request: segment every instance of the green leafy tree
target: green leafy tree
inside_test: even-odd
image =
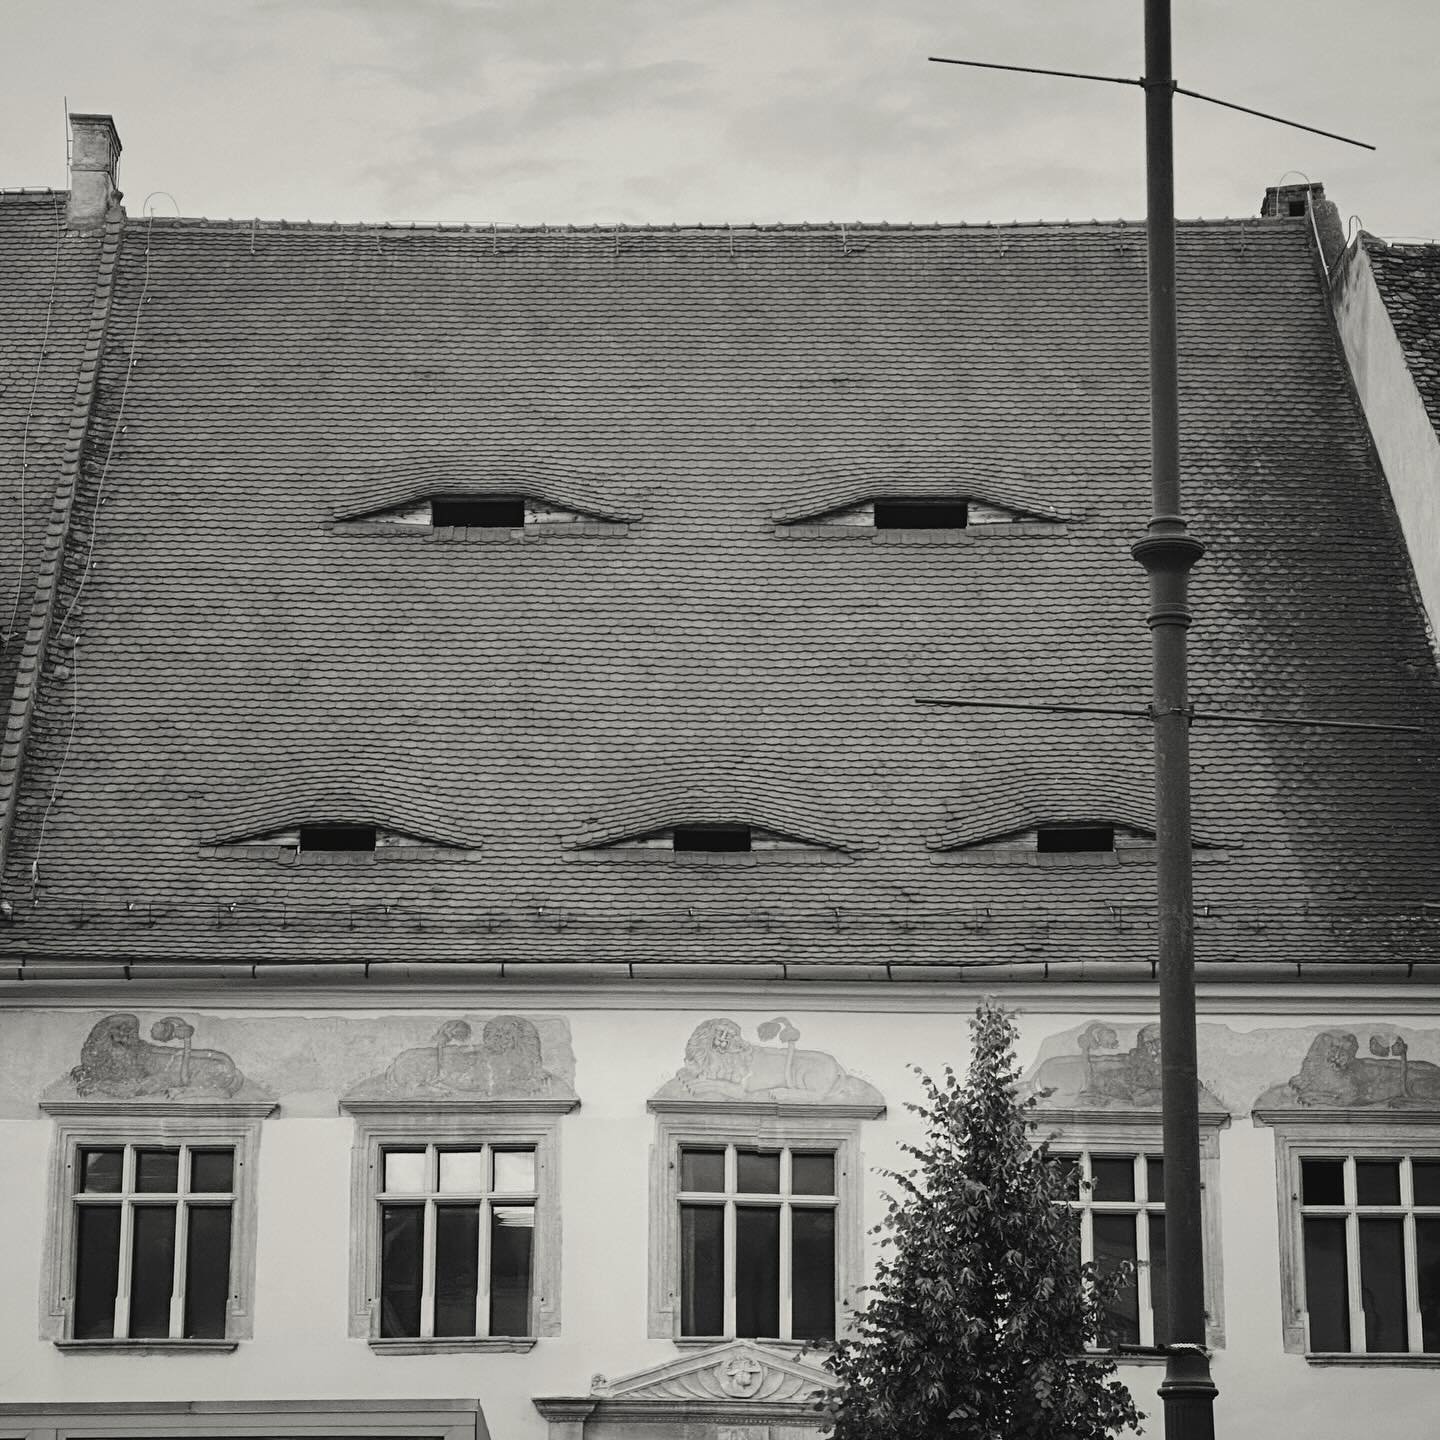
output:
[[[885,1236],[869,1300],[827,1361],[839,1384],[826,1403],[835,1440],[1103,1440],[1142,1419],[1110,1362],[1085,1350],[1106,1329],[1104,1307],[1129,1277],[1081,1264],[1076,1214],[1066,1203],[1070,1174],[1032,1140],[1034,1099],[1019,1101],[1014,1024],[1002,1009],[986,1000],[971,1022],[974,1049],[964,1083],[947,1067],[941,1084],[922,1073],[926,1103],[908,1106],[927,1123],[925,1143],[903,1147],[917,1163],[912,1173],[884,1172],[899,1188],[878,1231]]]

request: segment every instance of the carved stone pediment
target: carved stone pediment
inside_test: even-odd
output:
[[[835,1385],[833,1377],[817,1364],[751,1340],[740,1340],[684,1355],[665,1364],[612,1380],[597,1374],[587,1397],[538,1397],[533,1404],[551,1423],[552,1436],[604,1439],[627,1432],[611,1426],[657,1425],[656,1438],[683,1435],[737,1435],[745,1440],[819,1436],[823,1423],[816,1402]]]

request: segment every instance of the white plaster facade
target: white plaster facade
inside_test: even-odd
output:
[[[313,1433],[381,1433],[365,1426],[408,1424],[403,1434],[450,1433],[461,1396],[497,1440],[638,1434],[662,1440],[695,1434],[774,1440],[813,1432],[792,1423],[727,1419],[682,1430],[682,1403],[640,1427],[535,1407],[536,1398],[605,1396],[592,1385],[675,1363],[694,1348],[647,1334],[652,1150],[661,1118],[646,1103],[676,1072],[693,1029],[711,1016],[731,1016],[747,1034],[780,1012],[811,1046],[884,1095],[884,1115],[859,1121],[863,1216],[843,1216],[841,1226],[864,1233],[882,1214],[882,1168],[904,1163],[898,1146],[918,1133],[904,1102],[920,1095],[909,1067],[964,1066],[976,986],[961,984],[624,985],[413,989],[381,996],[361,990],[160,988],[141,982],[125,987],[10,987],[0,1025],[0,1134],[6,1159],[0,1177],[0,1437],[79,1433],[75,1402],[105,1400],[108,1433],[240,1433],[292,1433],[298,1406]],[[344,1091],[452,1016],[514,1013],[530,1017],[547,1037],[569,1036],[578,1106],[557,1116],[558,1202],[563,1221],[558,1329],[522,1353],[381,1354],[348,1333],[355,1119],[339,1107]],[[73,1353],[45,1338],[38,1317],[45,1304],[47,1253],[60,1200],[50,1191],[57,1121],[40,1108],[96,1022],[113,1013],[188,1016],[201,1043],[231,1055],[251,1085],[274,1094],[276,1109],[262,1122],[256,1181],[253,1334],[225,1353]],[[1275,1130],[1252,1122],[1250,1106],[1296,1074],[1316,1033],[1324,1028],[1406,1034],[1414,1100],[1402,1106],[1407,1127],[1435,1127],[1431,1153],[1440,1157],[1440,1100],[1427,1099],[1432,1065],[1440,1059],[1440,995],[1432,986],[1280,987],[1208,987],[1201,999],[1201,1078],[1231,1119],[1218,1132],[1218,1230],[1223,1271],[1223,1345],[1215,1354],[1218,1430],[1232,1440],[1362,1435],[1383,1412],[1387,1434],[1424,1435],[1434,1419],[1440,1356],[1360,1357],[1321,1363],[1286,1350]],[[1005,989],[998,997],[1019,1013],[1023,1063],[1076,1054],[1075,1034],[1097,1017],[1124,1034],[1153,1017],[1154,995],[1138,985],[1034,985]],[[1133,1363],[1122,1374],[1158,1426],[1158,1366]],[[1348,1117],[1357,1134],[1383,1133],[1394,1103]],[[179,1432],[171,1407],[200,1400],[214,1410]]]

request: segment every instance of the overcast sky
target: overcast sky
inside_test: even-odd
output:
[[[0,0],[0,186],[64,186],[63,108],[113,113],[125,148],[120,177],[131,214],[155,210],[213,217],[524,223],[1141,218],[1144,206],[1141,92],[1129,88],[927,65],[929,53],[1132,76],[1142,73],[1142,0]],[[1422,0],[1174,0],[1176,71],[1182,85],[1377,143],[1373,154],[1183,98],[1177,99],[1177,208],[1182,215],[1247,215],[1289,170],[1322,180],[1343,214],[1390,238],[1440,238],[1440,3]]]

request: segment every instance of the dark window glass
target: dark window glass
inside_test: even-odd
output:
[[[792,1338],[799,1340],[831,1340],[835,1334],[835,1212],[830,1209],[812,1209],[797,1207],[791,1213],[792,1259]]]
[[[1069,1200],[1076,1201],[1081,1200],[1081,1184],[1082,1176],[1079,1156],[1072,1154],[1056,1154],[1052,1153],[1051,1160],[1061,1169],[1065,1182],[1066,1195]]]
[[[1147,1198],[1150,1204],[1162,1204],[1164,1200],[1164,1163],[1162,1157],[1146,1156],[1146,1173]]]
[[[968,511],[967,502],[950,500],[876,500],[874,504],[874,524],[876,528],[963,528],[967,525]]]
[[[1416,1220],[1416,1251],[1418,1287],[1423,1349],[1428,1353],[1440,1353],[1440,1219],[1421,1218]]]
[[[1095,1263],[1102,1273],[1114,1272],[1123,1262],[1133,1264],[1137,1261],[1136,1224],[1134,1214],[1096,1214],[1092,1218]],[[1129,1279],[1106,1308],[1108,1334],[1103,1338],[1109,1343],[1139,1343],[1138,1285],[1132,1269]]]
[[[421,1304],[423,1208],[416,1205],[386,1205],[382,1207],[381,1230],[381,1304],[380,1333],[382,1337],[419,1336]]]
[[[1301,1181],[1302,1203],[1306,1205],[1344,1205],[1344,1161],[1337,1159],[1306,1158],[1301,1160]]]
[[[1166,1257],[1165,1226],[1163,1215],[1149,1214],[1147,1218],[1149,1232],[1151,1305],[1154,1323],[1154,1340],[1156,1344],[1167,1344],[1170,1339],[1169,1320],[1168,1273]]]
[[[775,1337],[779,1335],[779,1209],[764,1207],[742,1206],[736,1208],[736,1336],[741,1337]]]
[[[474,1336],[478,1277],[479,1205],[441,1205],[436,1208],[434,1335],[439,1336]]]
[[[1090,826],[1066,826],[1038,827],[1037,832],[1037,850],[1047,853],[1072,852],[1098,852],[1114,850],[1114,825],[1094,825]]]
[[[80,1190],[89,1193],[114,1193],[121,1191],[123,1171],[123,1151],[119,1149],[82,1149],[80,1153]]]
[[[686,1148],[681,1150],[681,1189],[685,1191],[704,1192],[723,1192],[725,1187],[725,1152],[692,1149]]]
[[[748,827],[728,826],[697,826],[693,827],[674,827],[672,834],[672,842],[674,851],[705,852],[747,852],[751,850],[751,834]]]
[[[780,1157],[778,1152],[756,1152],[758,1151],[737,1150],[737,1188],[739,1192],[754,1194],[778,1194],[780,1183]]]
[[[1440,1159],[1412,1160],[1412,1176],[1414,1203],[1418,1206],[1440,1206]]]
[[[77,1339],[107,1339],[113,1337],[115,1304],[118,1287],[121,1211],[118,1205],[86,1205],[78,1207],[73,1336]]]
[[[1358,1205],[1400,1205],[1400,1166],[1397,1160],[1356,1160],[1356,1192]]]
[[[334,824],[318,824],[300,827],[300,851],[373,851],[376,847],[376,830],[375,826]]]
[[[431,504],[431,522],[434,527],[487,528],[519,528],[525,524],[525,503],[522,497],[476,497],[454,496],[432,499]]]
[[[170,1306],[174,1283],[176,1206],[137,1205],[132,1213],[133,1236],[129,1335],[133,1338],[165,1338],[170,1334]]]
[[[232,1190],[234,1153],[227,1149],[197,1150],[191,1152],[191,1191],[199,1193],[227,1193]]]
[[[1135,1199],[1134,1181],[1135,1177],[1133,1156],[1091,1156],[1093,1187],[1090,1198],[1095,1201],[1131,1201]]]
[[[534,1225],[534,1210],[528,1206],[494,1206],[491,1213],[491,1250],[490,1333],[501,1336],[526,1336],[532,1333],[530,1322],[530,1302]]]
[[[683,1205],[681,1209],[681,1268],[682,1306],[681,1329],[683,1335],[722,1335],[724,1327],[723,1281],[723,1247],[724,1213],[721,1206]]]
[[[1307,1217],[1303,1220],[1306,1304],[1309,1318],[1309,1349],[1318,1353],[1349,1352],[1350,1343],[1345,1225],[1344,1219]]]
[[[1408,1350],[1404,1257],[1403,1221],[1399,1219],[1361,1218],[1359,1222],[1361,1300],[1365,1323],[1365,1350],[1370,1353],[1402,1352]]]
[[[232,1213],[228,1205],[193,1206],[189,1209],[186,1266],[184,1334],[187,1338],[220,1339],[225,1338],[229,1285]]]
[[[835,1157],[833,1153],[792,1153],[792,1192],[796,1194],[833,1196],[835,1192]]]
[[[142,1192],[175,1194],[178,1189],[179,1149],[141,1149],[136,1151],[136,1190]]]

